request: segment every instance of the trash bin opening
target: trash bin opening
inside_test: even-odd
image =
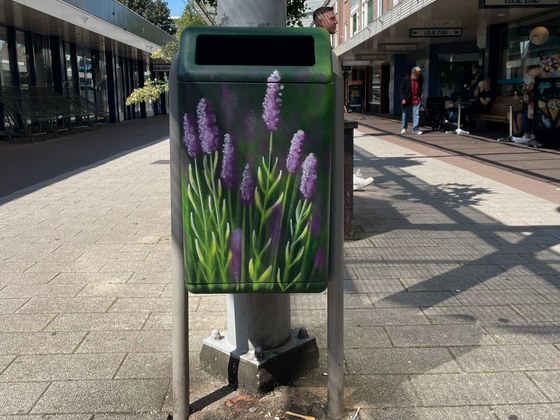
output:
[[[196,41],[195,63],[199,65],[227,65],[234,66],[238,65],[271,66],[315,66],[315,48],[313,36],[302,35],[292,36],[261,35],[257,36],[237,35],[217,35],[198,35]]]

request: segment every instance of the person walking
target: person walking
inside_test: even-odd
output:
[[[321,27],[327,30],[332,36],[336,33],[338,21],[333,8],[328,6],[326,7],[320,7],[315,10],[313,14],[313,19],[314,23],[317,27]],[[359,168],[353,175],[353,191],[359,190],[369,185],[374,182],[374,178],[371,177],[363,178]]]
[[[401,134],[405,134],[407,129],[409,116],[412,112],[412,133],[416,135],[420,135],[423,133],[419,129],[419,113],[421,102],[421,98],[423,86],[423,78],[421,68],[417,66],[412,68],[411,74],[404,77],[400,89],[400,95],[402,111],[402,125]]]

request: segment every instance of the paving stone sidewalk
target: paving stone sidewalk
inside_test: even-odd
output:
[[[345,407],[349,418],[360,407],[358,419],[560,419],[560,215],[558,203],[537,196],[543,181],[531,180],[535,195],[499,181],[500,176],[482,176],[488,168],[479,162],[464,166],[408,144],[396,135],[368,133],[362,128],[355,132],[355,166],[376,179],[373,185],[354,194],[355,240],[345,242]],[[154,137],[153,141],[69,172],[0,199],[0,420],[163,420],[171,413],[171,295],[170,274],[169,141]],[[198,369],[198,355],[203,340],[213,328],[226,329],[224,295],[191,295],[189,299],[192,419],[287,419],[286,409],[321,418],[326,402],[326,294],[292,295],[292,327],[305,326],[317,339],[321,355],[319,368],[295,383],[259,399],[242,398],[243,390],[233,390]],[[134,126],[141,133],[141,124],[155,123],[139,121]],[[114,133],[114,142],[127,132]]]

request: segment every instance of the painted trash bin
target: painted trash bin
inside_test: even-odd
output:
[[[317,28],[217,28],[193,27],[183,31],[178,59],[177,83],[181,132],[181,174],[184,268],[186,286],[192,293],[211,293],[322,292],[326,287],[329,274],[329,237],[334,95],[330,42],[327,32]]]

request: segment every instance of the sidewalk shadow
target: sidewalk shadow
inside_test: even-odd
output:
[[[43,142],[0,142],[0,202],[8,201],[13,197],[7,197],[13,194],[19,196],[30,191],[20,191],[33,187],[34,191],[42,186],[47,185],[62,177],[67,177],[72,174],[121,156],[131,151],[146,147],[158,142],[166,140],[169,136],[169,119],[167,115],[138,120],[132,120],[108,125],[82,133],[55,138],[50,138]]]

